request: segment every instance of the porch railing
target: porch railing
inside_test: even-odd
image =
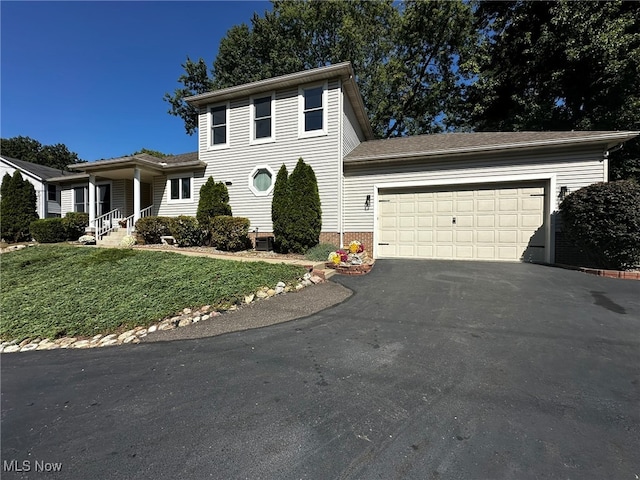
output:
[[[112,230],[119,227],[117,220],[121,219],[122,215],[118,209],[114,209],[109,212],[98,217],[94,221],[96,239],[99,240],[100,239]]]
[[[123,220],[127,222],[126,223],[127,234],[129,235],[134,231],[135,225],[135,220],[134,222],[135,213]],[[151,216],[153,209],[153,205],[145,208],[140,211],[140,218]]]

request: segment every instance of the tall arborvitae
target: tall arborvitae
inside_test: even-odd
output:
[[[16,170],[12,176],[6,173],[3,179],[1,188],[0,215],[0,237],[5,240],[11,242],[27,241],[31,239],[29,232],[30,223],[38,218],[36,210],[37,197],[34,186],[27,180],[22,178],[20,172]]]
[[[290,195],[288,171],[283,163],[277,175],[273,191],[272,205],[271,212],[273,228],[273,232],[275,239],[275,243],[274,247],[277,251],[285,253],[289,252],[289,245],[287,233],[289,223]]]
[[[298,253],[303,253],[310,248],[318,244],[322,225],[321,218],[321,205],[316,177],[313,169],[300,158],[289,180],[290,202],[289,217],[289,228],[287,234],[289,250]]]

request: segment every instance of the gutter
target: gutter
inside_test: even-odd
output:
[[[480,153],[524,149],[529,149],[562,146],[566,146],[599,143],[608,140],[615,140],[611,145],[615,145],[621,141],[623,143],[639,135],[640,132],[629,131],[627,132],[613,132],[609,134],[603,134],[596,136],[581,138],[550,140],[530,142],[506,144],[488,145],[473,147],[465,147],[454,149],[400,153],[396,154],[382,154],[374,156],[364,156],[349,158],[345,159],[345,165],[366,164],[374,162],[383,162],[395,160],[404,160],[419,159],[427,157],[433,157],[457,155],[470,155],[476,153]]]

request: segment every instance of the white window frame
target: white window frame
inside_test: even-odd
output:
[[[248,184],[249,188],[254,195],[260,197],[266,196],[270,195],[273,190],[275,184],[276,178],[275,172],[272,170],[270,166],[265,164],[266,165],[259,165],[255,166],[248,176]],[[261,191],[257,190],[253,184],[254,176],[261,170],[266,170],[270,173],[272,181],[270,187],[265,191]]]
[[[301,138],[324,136],[328,134],[328,82],[326,81],[322,83],[304,85],[299,87],[298,96],[299,111],[298,118],[298,137]],[[322,86],[322,100],[323,122],[322,129],[309,131],[305,131],[304,91]]]
[[[88,188],[86,185],[74,185],[71,187],[72,193],[72,212],[80,212],[76,208],[77,203],[75,195],[76,189],[82,188],[84,192],[84,211],[80,213],[89,213],[89,209]]]
[[[275,129],[276,125],[275,92],[264,94],[250,96],[250,144],[259,144],[275,142],[276,138]],[[271,124],[271,137],[257,138],[255,137],[256,133],[255,124],[256,119],[255,116],[255,109],[254,100],[270,97],[271,99],[270,104],[271,112],[270,116]]]
[[[181,174],[175,174],[167,176],[166,190],[167,194],[167,203],[171,204],[186,203],[193,203],[195,195],[194,188],[194,178],[192,173],[183,173]],[[175,179],[180,179],[189,178],[190,182],[190,198],[186,198],[186,199],[182,197],[182,182],[179,182],[179,199],[171,199],[171,181]]]
[[[207,140],[208,150],[213,150],[229,148],[230,146],[230,102],[224,102],[226,103],[213,104],[207,106],[207,123],[208,127]],[[226,129],[225,143],[217,144],[213,144],[214,137],[213,134],[213,118],[212,109],[225,106],[225,113],[226,121],[225,125]]]

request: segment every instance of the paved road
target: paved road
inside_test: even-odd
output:
[[[346,302],[307,318],[262,329],[205,338],[80,351],[36,352],[2,355],[2,459],[31,467],[30,473],[3,472],[2,478],[235,479],[636,479],[640,473],[640,282],[606,279],[560,269],[524,264],[380,261],[367,277],[338,279],[356,293]],[[36,462],[62,462],[62,472],[35,473]]]

